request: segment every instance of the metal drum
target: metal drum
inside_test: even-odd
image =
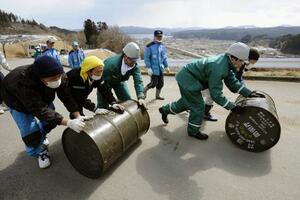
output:
[[[240,95],[236,100],[236,104],[245,108],[245,112],[242,115],[231,112],[226,120],[226,132],[231,141],[240,148],[248,151],[255,152],[261,152],[271,148],[279,141],[281,129],[276,109],[275,104],[271,97],[267,94],[260,91],[255,92],[262,94],[266,97],[264,98],[246,98]]]
[[[150,120],[148,112],[144,108],[140,107],[136,101],[131,100],[121,103],[126,108],[123,114],[112,112],[106,115],[97,115],[91,120],[87,121],[84,130],[78,133],[69,128],[64,131],[62,137],[62,142],[64,151],[68,159],[76,170],[80,173],[90,178],[98,178],[106,170],[129,148],[138,141],[139,138],[148,131],[150,124]]]

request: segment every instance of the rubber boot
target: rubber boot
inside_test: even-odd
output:
[[[147,91],[150,89],[147,85],[144,89],[144,94],[146,100],[147,97]]]
[[[164,100],[164,98],[160,96],[161,90],[162,89],[156,89],[156,99],[160,100]]]

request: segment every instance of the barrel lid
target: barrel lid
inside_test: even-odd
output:
[[[103,159],[101,154],[96,144],[89,135],[82,131],[78,133],[69,128],[68,128],[63,132],[62,139],[62,143],[64,151],[68,159],[76,170],[83,175],[90,178],[97,178],[101,176],[103,169]]]
[[[266,150],[272,147],[279,141],[281,129],[278,119],[272,113],[265,109],[260,107],[250,106],[244,106],[245,110],[243,114],[238,114],[231,112],[227,117],[225,126],[226,132],[231,141],[240,148],[248,151],[255,152],[261,152]]]

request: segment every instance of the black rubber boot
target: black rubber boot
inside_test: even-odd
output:
[[[218,120],[218,119],[213,117],[210,112],[211,108],[212,110],[213,105],[205,105],[205,108],[204,119],[208,121],[213,121],[214,122]]]
[[[164,98],[160,96],[161,90],[162,89],[156,89],[156,99],[160,100],[164,100]]]
[[[147,85],[144,89],[144,94],[146,100],[147,97],[147,92],[149,89],[149,87]]]
[[[196,134],[187,134],[191,137],[193,137],[200,140],[207,140],[208,139],[208,135],[200,132],[200,131]]]
[[[166,124],[168,124],[169,121],[168,120],[167,115],[169,115],[164,112],[162,106],[161,108],[160,106],[159,111],[161,114],[162,121]]]

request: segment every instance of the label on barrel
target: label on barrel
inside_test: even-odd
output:
[[[278,131],[278,124],[276,124],[277,121],[274,122],[274,118],[269,113],[262,109],[247,109],[244,115],[240,115],[232,113],[229,115],[226,121],[226,131],[228,136],[234,144],[245,150],[249,151],[258,152],[263,151],[270,148],[276,144],[279,139],[280,135],[280,128]]]

